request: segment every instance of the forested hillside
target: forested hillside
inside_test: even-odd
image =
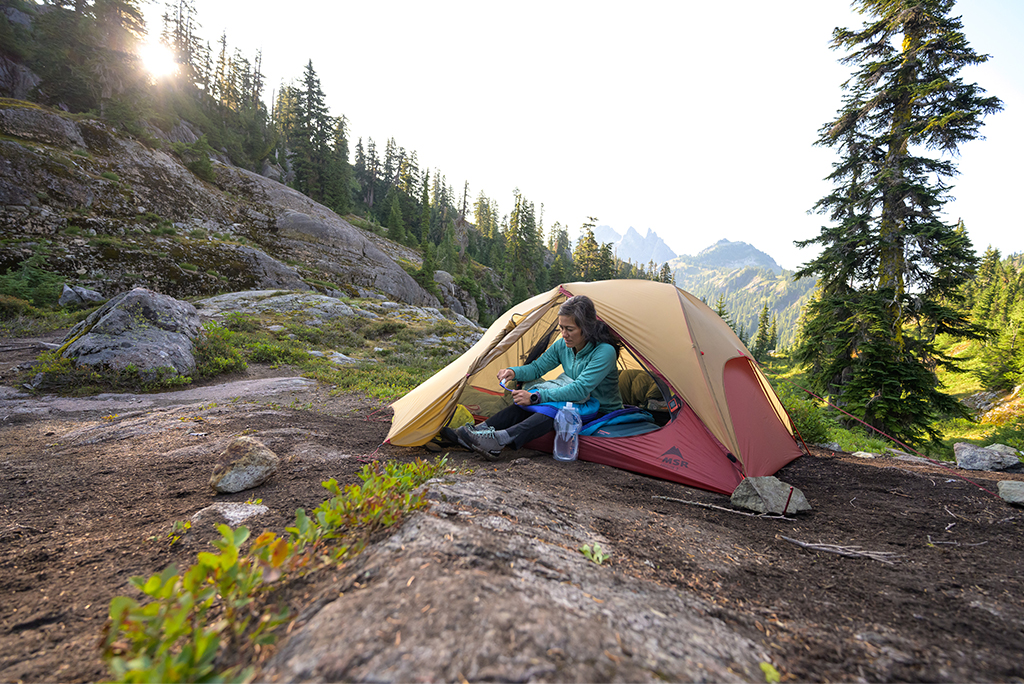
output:
[[[103,119],[153,147],[172,139],[171,149],[200,179],[213,180],[210,157],[280,180],[363,227],[417,250],[421,263],[404,264],[424,289],[437,295],[434,271],[450,272],[458,285],[482,300],[483,294],[509,305],[561,281],[612,278],[670,279],[665,264],[636,264],[616,259],[610,245],[597,243],[590,222],[582,227],[582,237],[572,245],[566,227],[557,222],[545,230],[535,201],[513,188],[511,206],[501,206],[481,188],[472,194],[470,181],[455,189],[442,169],[436,168],[391,137],[382,144],[351,130],[344,114],[332,111],[312,61],[308,61],[294,80],[268,97],[261,54],[242,55],[226,33],[212,40],[200,33],[201,21],[191,0],[168,2],[160,26],[145,26],[139,0],[56,1],[39,4],[19,0],[0,0],[0,60],[3,66],[0,95],[32,101],[64,111]],[[148,31],[170,49],[178,65],[176,73],[156,79],[144,67],[137,51]],[[495,277],[480,278],[481,267],[492,267]]]

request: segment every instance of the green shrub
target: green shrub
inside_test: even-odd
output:
[[[299,364],[309,360],[309,355],[303,350],[275,342],[267,341],[257,341],[248,346],[247,355],[249,361],[257,363],[284,364]]]
[[[38,311],[30,302],[20,298],[4,294],[0,294],[0,320],[11,320],[18,316],[29,316],[38,315]]]
[[[100,176],[105,179],[117,182],[120,180],[118,174],[113,172],[107,171],[101,173]]]
[[[802,397],[802,392],[783,382],[777,382],[775,386],[776,392],[795,424],[797,429],[804,441],[810,444],[824,443],[830,441],[830,433],[833,428],[838,426],[823,408],[813,401]]]
[[[189,263],[182,263],[178,266],[183,270],[195,272],[199,270],[197,266],[193,264]]]
[[[223,327],[216,323],[212,322],[204,325],[203,333],[195,343],[193,349],[193,355],[196,361],[196,376],[207,378],[226,373],[241,372],[247,368],[247,363],[235,345],[238,334]]]
[[[36,247],[34,254],[22,261],[18,268],[0,276],[0,294],[27,301],[36,307],[53,306],[59,297],[64,278],[58,274],[47,270],[47,260],[48,248],[44,243]]]
[[[230,312],[224,315],[224,327],[236,332],[254,332],[260,329],[261,325],[259,319],[247,314],[240,312]]]

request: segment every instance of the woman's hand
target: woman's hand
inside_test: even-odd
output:
[[[515,374],[513,370],[509,368],[501,369],[497,374],[497,379],[500,381],[498,382],[503,384],[508,381],[515,379]]]
[[[532,404],[532,393],[526,390],[514,390],[512,393],[512,397],[515,404],[525,407]]]

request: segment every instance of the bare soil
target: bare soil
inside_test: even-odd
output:
[[[804,491],[814,510],[791,520],[758,519],[657,498],[661,496],[728,507],[726,497],[594,464],[577,462],[569,468],[536,451],[511,454],[505,461],[489,465],[457,449],[449,459],[507,487],[540,492],[579,512],[617,549],[609,569],[625,582],[641,579],[694,594],[716,606],[715,616],[768,652],[785,681],[1024,681],[1024,586],[1019,560],[1024,556],[1024,513],[994,496],[998,479],[1024,479],[1021,474],[965,473],[940,466],[855,457],[816,450],[785,467],[777,476]],[[0,682],[93,681],[109,677],[97,650],[111,597],[131,592],[127,579],[190,563],[211,537],[201,530],[172,545],[167,537],[173,525],[214,502],[261,498],[272,512],[250,522],[252,529],[283,531],[300,507],[311,509],[327,497],[320,481],[355,482],[357,469],[372,459],[408,460],[434,456],[426,450],[381,445],[389,426],[389,409],[358,395],[331,396],[323,387],[271,383],[236,397],[220,383],[189,395],[142,395],[133,399],[84,399],[31,412],[8,397],[0,400]],[[220,445],[241,433],[256,435],[283,458],[282,469],[263,487],[233,495],[214,495],[207,483]],[[806,550],[781,537],[894,554],[892,563]],[[0,384],[12,384],[12,368],[38,352],[9,346],[0,356]],[[297,583],[287,601],[300,613],[322,590],[312,581]],[[253,368],[238,381],[287,376],[287,369]]]

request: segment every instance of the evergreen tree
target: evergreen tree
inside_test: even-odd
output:
[[[770,348],[771,335],[770,328],[770,318],[768,304],[765,302],[759,316],[757,330],[755,336],[753,348],[751,350],[755,358],[759,363],[763,363]]]
[[[921,155],[929,149],[954,154],[961,143],[977,138],[982,116],[1000,110],[1001,102],[973,84],[965,84],[957,75],[960,69],[989,59],[974,52],[963,37],[959,18],[949,16],[954,0],[855,0],[854,5],[870,18],[860,30],[835,29],[832,47],[851,51],[842,61],[858,68],[845,86],[844,104],[836,119],[822,128],[818,144],[838,148],[840,157],[829,177],[835,189],[814,207],[836,225],[823,227],[819,236],[796,244],[821,244],[822,254],[799,270],[797,277],[818,276],[820,289],[805,315],[802,340],[795,358],[809,365],[811,382],[875,427],[912,441],[938,436],[930,424],[940,414],[960,411],[957,401],[938,391],[934,368],[950,361],[935,349],[935,335],[978,336],[978,331],[959,311],[959,286],[970,278],[977,262],[965,233],[941,221],[941,209],[948,198],[945,180],[957,172],[951,160]]]
[[[600,249],[593,232],[597,219],[588,216],[588,222],[583,224],[581,237],[577,242],[573,255],[574,279],[586,282],[595,280],[595,276]]]
[[[291,162],[294,173],[294,184],[296,189],[317,201],[325,201],[333,156],[329,144],[331,136],[335,129],[325,103],[325,97],[311,60],[306,65],[301,88],[297,89],[294,94],[296,103],[295,126],[291,137]]]
[[[722,320],[726,322],[733,331],[736,332],[736,326],[725,306],[725,295],[719,294],[714,307],[714,311]]]
[[[658,278],[659,282],[668,283],[674,283],[674,278],[672,270],[667,262],[663,263],[663,264]]]
[[[405,230],[397,191],[392,191],[391,196],[390,208],[387,225],[387,236],[390,240],[401,243],[405,241]]]

